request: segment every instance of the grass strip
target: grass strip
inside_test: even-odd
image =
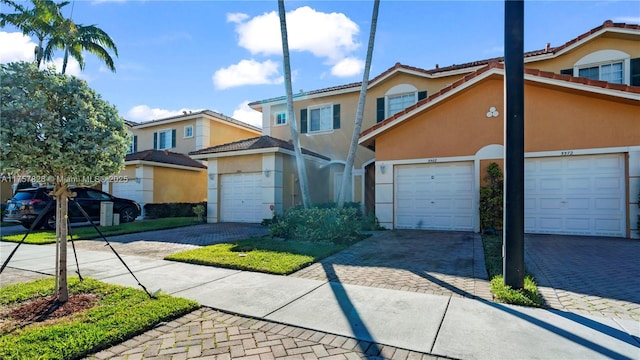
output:
[[[165,257],[165,259],[195,264],[214,266],[283,275],[292,273],[310,264],[346,248],[348,245],[338,245],[327,242],[312,242],[266,238],[252,238],[231,243],[225,243],[207,246],[177,253]]]
[[[97,226],[105,236],[114,236],[147,231],[167,229],[193,225],[201,223],[191,217],[179,217],[177,218],[165,218],[130,222],[114,226]],[[29,234],[24,243],[31,244],[48,244],[55,243],[56,239],[55,230],[47,230],[43,231],[36,231]],[[81,227],[73,227],[71,232],[74,240],[79,240],[99,238],[100,236],[96,230],[91,226]],[[24,233],[18,234],[2,236],[1,241],[18,242],[23,238]]]
[[[503,275],[502,242],[502,237],[495,235],[482,235],[485,254],[485,262],[490,281],[491,290],[494,296],[498,301],[510,304],[538,307],[543,306],[544,301],[538,290],[533,276],[525,271],[524,287],[521,289],[514,289],[509,286],[504,284]]]
[[[74,294],[95,294],[100,298],[94,307],[66,317],[41,323],[35,323],[0,334],[0,358],[5,360],[22,359],[77,359],[109,347],[150,329],[161,322],[170,320],[183,315],[199,307],[197,303],[190,300],[159,294],[156,299],[151,299],[141,290],[102,283],[93,279],[86,278],[80,283],[77,278],[69,278],[69,288],[70,296]],[[3,311],[30,300],[52,295],[54,288],[54,278],[48,278],[26,283],[15,284],[0,288],[0,307]]]

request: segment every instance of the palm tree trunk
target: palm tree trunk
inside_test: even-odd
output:
[[[373,10],[366,60],[356,116],[354,124],[354,129],[343,175],[342,183],[338,198],[338,208],[343,208],[345,201],[353,200],[352,191],[352,171],[358,146],[358,140],[363,119],[363,115],[365,104],[370,70],[375,39],[379,6],[379,0],[374,0]]]
[[[298,135],[297,122],[295,118],[293,103],[293,98],[291,76],[290,61],[286,23],[286,14],[284,4],[284,0],[278,0],[278,5],[281,31],[283,54],[283,62],[285,77],[285,84],[287,100],[287,118],[289,119],[292,141],[294,148],[297,169],[300,189],[304,207],[309,209],[312,204],[309,189],[305,163],[302,154]]]

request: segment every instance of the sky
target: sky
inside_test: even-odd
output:
[[[127,120],[141,122],[173,116],[185,111],[212,110],[261,127],[261,114],[248,107],[249,102],[285,95],[277,1],[79,0],[71,2],[62,12],[79,24],[97,26],[109,34],[117,46],[118,56],[114,57],[116,72],[111,72],[93,54],[85,53],[85,68],[81,71],[75,61],[69,64],[67,73],[82,78]],[[399,62],[406,65],[429,69],[497,57],[504,55],[504,1],[401,1],[381,0],[370,77],[374,77]],[[373,1],[285,1],[294,93],[362,81],[362,76],[371,22]],[[640,24],[640,1],[611,0],[599,1],[539,1],[527,0],[525,6],[524,50],[529,51],[543,49],[547,43],[557,47],[608,20]],[[14,27],[0,28],[0,63],[24,60],[32,62],[35,38],[26,37]],[[63,52],[58,51],[53,62],[60,69]],[[14,12],[2,4],[1,13]]]

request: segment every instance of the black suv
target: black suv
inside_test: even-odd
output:
[[[48,194],[53,190],[52,187],[38,187],[18,190],[12,199],[8,201],[4,216],[4,221],[21,223],[26,228],[30,228],[40,213],[44,211],[48,204],[55,200]],[[77,194],[75,199],[87,213],[92,221],[100,221],[101,202],[108,201],[113,202],[113,213],[120,213],[120,223],[133,222],[141,213],[141,206],[135,201],[116,197],[93,188],[83,187],[70,187],[70,191]],[[56,207],[54,202],[35,228],[54,229],[56,222],[55,215]],[[71,222],[86,222],[86,219],[74,203],[69,202],[69,218]]]

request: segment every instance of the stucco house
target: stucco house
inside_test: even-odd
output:
[[[638,194],[640,190],[640,26],[607,22],[559,46],[524,53],[526,73],[527,231],[563,234],[586,234],[635,237]],[[362,203],[365,211],[374,211],[383,226],[390,228],[410,228],[479,231],[478,195],[484,168],[490,161],[503,162],[503,58],[493,58],[465,64],[423,69],[397,63],[369,81],[360,143],[353,171],[353,200]],[[326,158],[308,155],[307,160],[312,162],[310,179],[313,201],[317,203],[335,200],[352,134],[360,82],[294,94],[294,107],[302,148]],[[274,157],[248,158],[260,151],[231,147],[201,149],[192,157],[209,162],[208,175],[209,222],[222,221],[225,187],[220,180],[227,174],[253,173],[255,184],[260,184],[262,200],[254,202],[255,213],[269,218],[272,209],[279,212],[298,203],[295,166],[284,149],[282,161]],[[263,114],[262,135],[288,143],[290,135],[285,96],[254,102],[249,105]],[[223,158],[224,167],[212,166],[212,161]],[[601,217],[607,208],[615,215]],[[558,208],[552,217],[548,216],[552,206]],[[258,215],[237,221],[255,221]]]
[[[248,124],[209,110],[194,112],[185,112],[181,115],[141,123],[127,122],[132,141],[125,159],[125,169],[102,184],[102,189],[116,196],[133,199],[144,205],[150,203],[189,202],[192,203],[205,201],[207,197],[207,163],[195,160],[186,155],[191,151],[260,135],[260,129]]]

